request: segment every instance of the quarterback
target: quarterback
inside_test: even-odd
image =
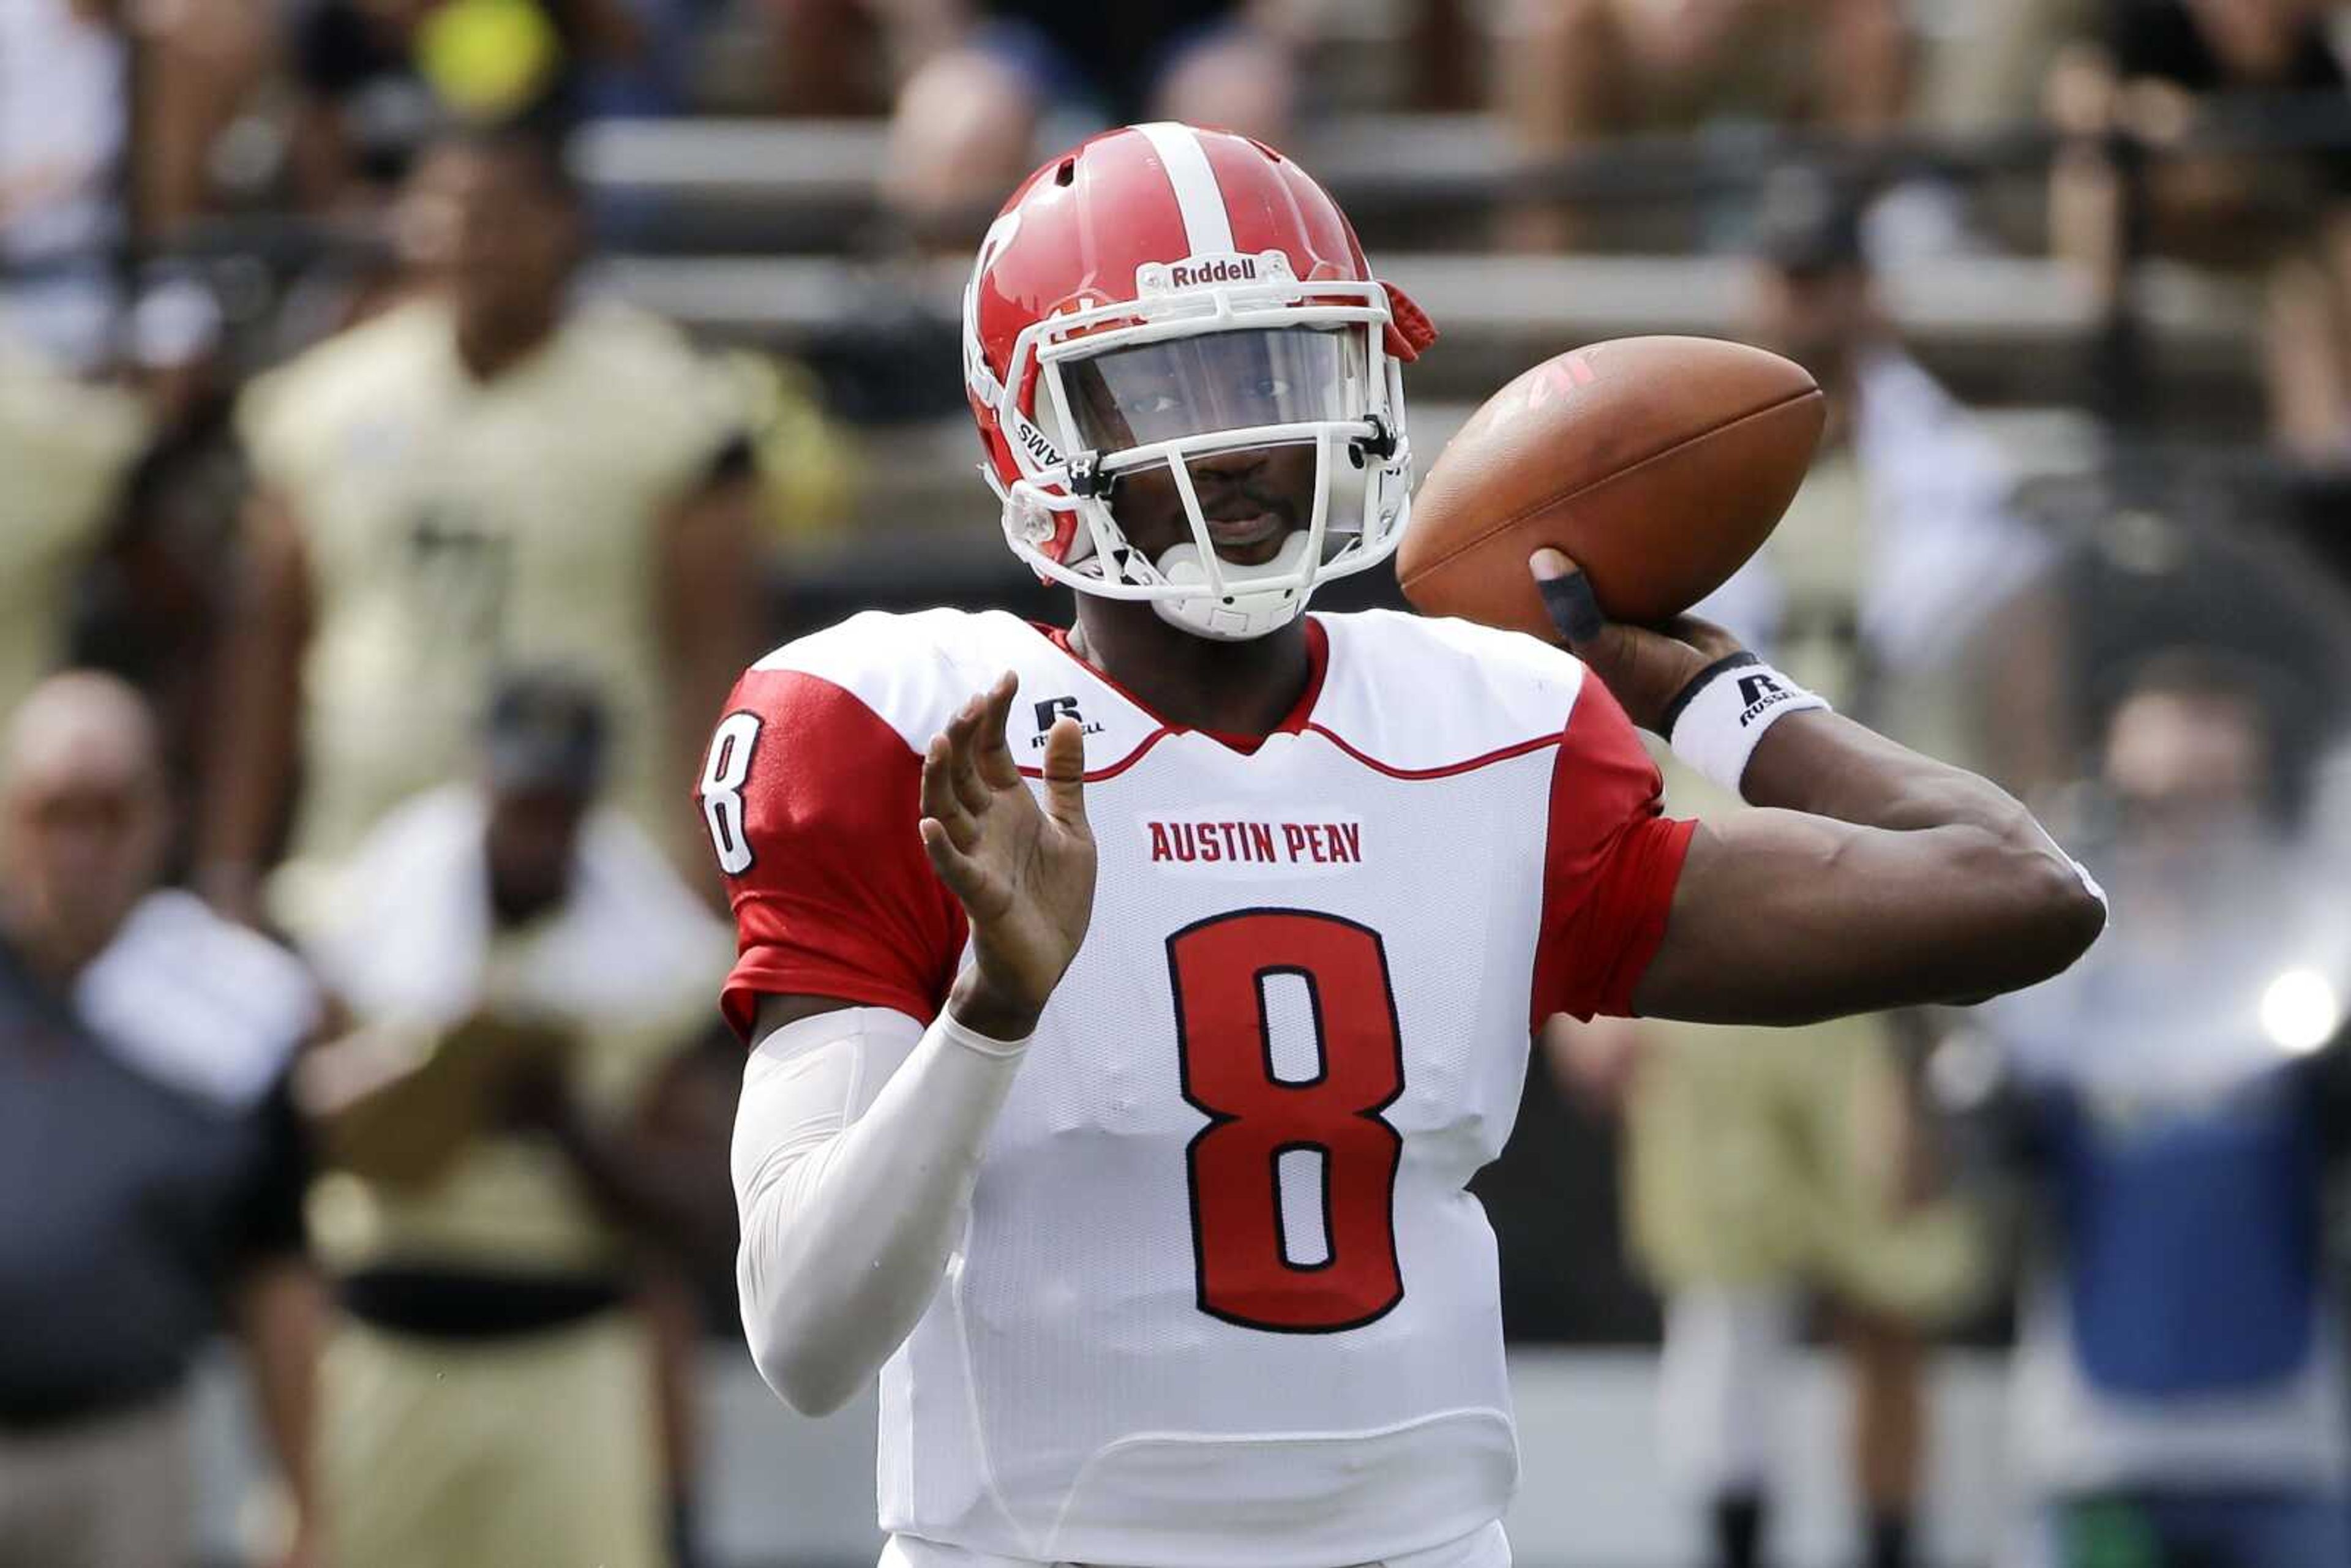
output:
[[[699,795],[739,923],[724,1009],[753,1045],[734,1141],[742,1316],[761,1373],[799,1410],[823,1413],[881,1376],[880,1508],[890,1565],[969,1568],[1067,1563],[1150,1568],[1491,1568],[1510,1560],[1500,1524],[1517,1477],[1491,1231],[1465,1185],[1500,1151],[1515,1117],[1531,1025],[1556,1012],[1773,1022],[1989,995],[2062,970],[2100,931],[2103,900],[2015,800],[1842,719],[1710,627],[1607,625],[1573,563],[1546,551],[1531,562],[1573,651],[1453,621],[1305,613],[1318,584],[1383,563],[1407,525],[1412,468],[1401,370],[1435,335],[1419,309],[1372,275],[1345,217],[1296,163],[1241,136],[1157,123],[1109,131],[1045,165],[1016,193],[985,239],[964,301],[965,371],[1010,548],[1077,594],[1074,625],[1044,629],[1003,613],[863,614],[776,650],[742,676],[708,752]],[[1667,820],[1635,723],[1657,730],[1761,808],[1719,829]]]

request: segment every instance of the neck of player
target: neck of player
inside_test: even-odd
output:
[[[456,319],[456,349],[465,369],[476,382],[488,382],[528,357],[555,333],[563,313],[560,302],[549,302],[546,307],[494,313],[460,311]]]
[[[1270,734],[1298,705],[1311,675],[1311,662],[1303,614],[1264,636],[1245,641],[1219,641],[1192,634],[1165,622],[1148,603],[1106,600],[1080,594],[1071,640],[1074,651],[1170,725],[1239,736]]]

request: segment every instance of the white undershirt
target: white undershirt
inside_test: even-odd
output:
[[[818,1416],[839,1406],[873,1377],[927,1309],[963,1233],[982,1152],[1028,1044],[997,1041],[961,1028],[944,1010],[929,1029],[894,1009],[852,1007],[799,1020],[768,1033],[750,1053],[736,1121],[731,1162],[742,1229],[737,1272],[742,1322],[762,1377],[794,1409]]]

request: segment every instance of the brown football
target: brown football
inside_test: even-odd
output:
[[[1645,337],[1598,342],[1553,358],[1517,377],[1489,400],[1439,454],[1419,487],[1395,562],[1403,591],[1422,612],[1461,617],[1557,640],[1526,565],[1533,549],[1552,545],[1585,568],[1601,605],[1614,619],[1638,622],[1662,621],[1696,604],[1746,561],[1775,527],[1808,470],[1825,420],[1824,398],[1811,375],[1794,362],[1754,347],[1702,338]]]

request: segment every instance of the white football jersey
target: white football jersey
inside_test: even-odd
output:
[[[726,991],[728,1016],[746,1028],[762,993],[825,995],[931,1019],[963,960],[968,928],[925,859],[916,831],[920,751],[960,704],[1009,669],[1019,676],[1008,741],[1032,775],[1049,727],[1065,715],[1082,725],[1100,877],[1087,940],[1046,1010],[981,1166],[967,1230],[936,1299],[883,1375],[879,1484],[884,1529],[979,1554],[1090,1563],[1325,1568],[1390,1560],[1495,1530],[1517,1479],[1492,1233],[1467,1182],[1502,1149],[1518,1108],[1531,1023],[1555,1011],[1622,1011],[1659,939],[1690,828],[1658,816],[1657,775],[1618,706],[1572,656],[1520,635],[1384,612],[1313,617],[1314,681],[1279,732],[1248,742],[1171,727],[1069,652],[1061,636],[1006,613],[865,614],[773,653],[742,679],[714,746],[702,800],[737,905],[742,954]]]

